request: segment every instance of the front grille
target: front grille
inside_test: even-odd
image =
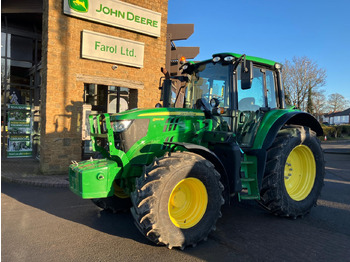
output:
[[[167,119],[167,120],[164,126],[163,131],[163,132],[176,131],[176,129],[177,129],[180,118],[178,117],[174,117],[176,118],[171,118]]]

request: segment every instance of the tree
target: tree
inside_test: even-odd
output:
[[[321,90],[313,92],[312,93],[312,99],[314,112],[313,113],[313,114],[318,121],[322,120],[320,118],[321,114],[322,115],[326,112],[327,108],[326,106],[327,104],[326,96],[324,94],[325,90]]]
[[[307,106],[306,111],[311,114],[313,114],[314,110],[314,105],[312,97],[312,89],[309,89],[308,92],[307,102]]]
[[[284,66],[282,72],[282,76],[285,90],[286,98],[286,103],[295,106],[305,111],[307,104],[312,105],[312,92],[316,92],[318,88],[325,85],[326,81],[326,70],[318,67],[316,63],[307,57],[293,57],[292,61],[285,60]]]
[[[342,111],[349,107],[349,101],[346,100],[344,96],[338,93],[332,93],[334,94],[329,95],[328,101],[329,111],[331,112]]]

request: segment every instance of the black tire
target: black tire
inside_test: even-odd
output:
[[[94,204],[102,209],[112,213],[123,212],[128,211],[132,205],[130,197],[129,197],[123,193],[121,188],[116,184],[115,180],[113,184],[115,191],[115,195],[111,196],[112,197],[103,198],[91,199]]]
[[[177,152],[156,161],[153,165],[145,170],[145,174],[136,180],[136,186],[135,190],[131,195],[133,206],[131,209],[136,225],[143,235],[153,242],[160,245],[165,245],[170,249],[173,247],[178,247],[182,249],[186,246],[190,245],[194,246],[202,240],[206,239],[208,235],[215,227],[216,221],[221,215],[220,209],[224,202],[222,192],[224,188],[220,181],[220,175],[215,169],[212,163],[200,156],[196,154],[188,152]],[[177,226],[175,224],[177,219],[176,215],[172,216],[172,210],[176,209],[177,202],[173,205],[173,201],[177,195],[177,190],[181,191],[186,189],[186,183],[194,181],[195,189],[203,189],[202,185],[204,186],[206,194],[196,194],[204,191],[191,191],[186,200],[179,205],[179,210],[188,203],[194,204],[188,209],[197,212],[197,206],[203,206],[202,211],[202,216],[192,216],[188,215],[183,221],[183,217]],[[207,199],[207,204],[203,204],[203,199]],[[198,220],[191,220],[194,218]]]
[[[288,126],[280,130],[274,142],[267,152],[267,159],[264,177],[262,183],[262,188],[260,192],[261,197],[260,204],[271,212],[276,215],[295,218],[306,215],[316,203],[324,183],[324,174],[325,172],[323,152],[320,146],[320,143],[313,131],[307,127],[297,126]]]

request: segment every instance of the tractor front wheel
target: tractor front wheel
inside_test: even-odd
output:
[[[280,130],[274,142],[267,152],[267,159],[264,177],[262,182],[261,197],[261,204],[270,211],[277,215],[295,218],[299,216],[303,216],[310,212],[311,208],[315,206],[323,186],[324,172],[325,168],[324,163],[323,153],[315,133],[310,128],[299,126],[291,126]]]
[[[186,246],[190,245],[194,246],[200,241],[206,238],[210,232],[215,226],[217,220],[221,215],[220,209],[224,201],[222,196],[223,186],[220,181],[220,175],[215,169],[212,163],[200,156],[189,152],[177,152],[156,161],[151,167],[146,170],[145,174],[136,180],[136,189],[131,195],[133,206],[131,210],[137,226],[146,237],[155,243],[165,245],[169,248],[178,247],[182,249]]]

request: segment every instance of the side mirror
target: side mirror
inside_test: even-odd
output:
[[[242,63],[241,70],[241,89],[246,90],[246,89],[250,89],[252,85],[253,75],[253,65],[252,61],[247,61],[244,63]]]

